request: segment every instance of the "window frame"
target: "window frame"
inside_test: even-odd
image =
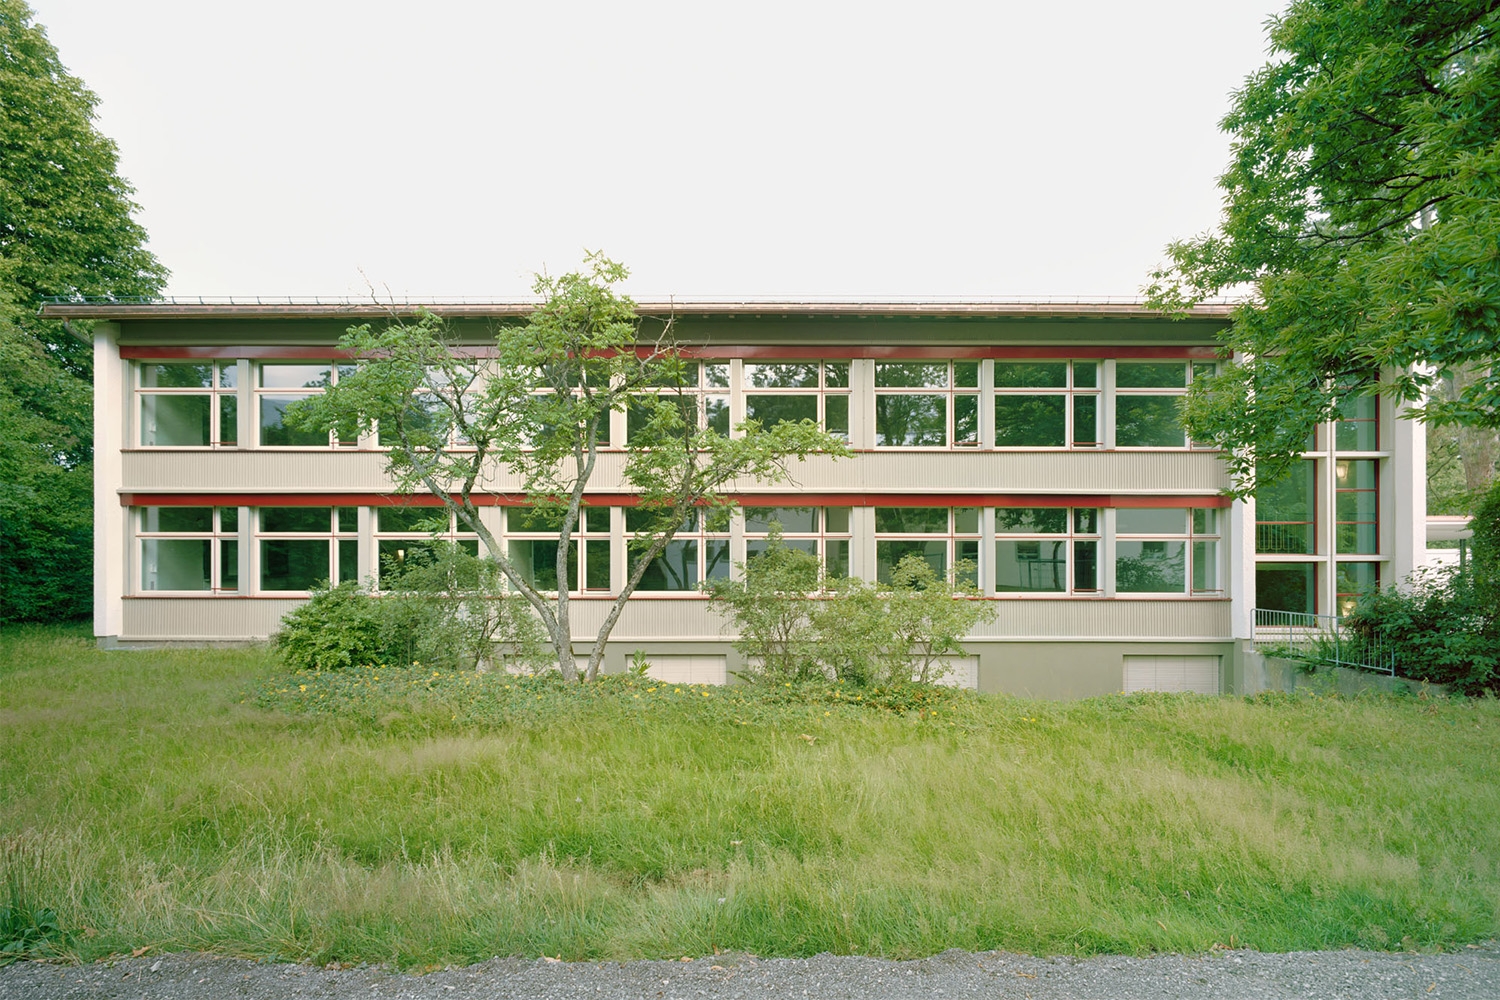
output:
[[[933,451],[938,450],[971,451],[979,449],[982,441],[982,365],[978,359],[919,360],[915,359],[879,359],[874,362],[872,371],[870,424],[875,449],[883,450]],[[903,397],[939,397],[943,399],[945,426],[943,444],[886,444],[881,442],[881,398]],[[882,366],[935,366],[940,364],[946,366],[945,386],[880,386]],[[958,425],[958,402],[960,398],[973,403],[973,440],[956,441]],[[974,369],[973,385],[959,385],[959,365]]]
[[[144,595],[163,596],[203,595],[210,596],[244,596],[247,592],[239,573],[240,519],[245,512],[236,506],[188,505],[146,505],[132,508],[132,523],[135,538],[134,551],[138,571],[133,574],[131,592]],[[149,562],[147,556],[148,542],[189,541],[207,542],[209,547],[209,573],[206,587],[186,589],[147,586],[145,576]],[[206,509],[210,511],[209,528],[178,531],[147,528],[145,524],[151,510],[181,510]],[[225,585],[227,563],[226,542],[233,545],[235,586],[231,588]],[[224,527],[225,511],[234,511],[234,526]]]
[[[1103,508],[1075,507],[998,506],[989,509],[992,557],[995,570],[990,584],[995,597],[1033,599],[1058,599],[1072,597],[1096,598],[1104,595],[1103,579],[1104,557]],[[1001,589],[998,579],[1002,562],[999,551],[1000,545],[1013,542],[1063,543],[1065,588],[1058,590],[1039,590]],[[1001,510],[1060,510],[1064,512],[1065,526],[1063,532],[1022,531],[1002,530],[999,523]],[[1094,587],[1080,588],[1077,581],[1079,562],[1078,548],[1080,544],[1094,546]],[[1080,527],[1085,511],[1092,511],[1093,529]]]
[[[994,360],[991,367],[992,398],[991,407],[995,430],[994,451],[1069,450],[1096,451],[1105,448],[1104,363],[1102,359],[1078,359],[1059,357],[1055,358],[1023,359],[1002,358]],[[1061,397],[1063,401],[1064,442],[1056,445],[1022,444],[1002,444],[999,439],[999,412],[1001,400],[1025,397]],[[1064,386],[1000,386],[1001,365],[1060,365],[1065,367]],[[1092,400],[1094,405],[1094,442],[1079,442],[1077,427],[1080,400]],[[1078,368],[1082,365],[1094,366],[1094,384],[1090,386],[1078,384]]]
[[[239,437],[239,364],[237,359],[170,359],[137,360],[133,364],[134,399],[133,410],[136,420],[135,447],[153,449],[183,449],[216,450],[242,447]],[[208,401],[208,441],[203,444],[161,444],[145,441],[148,426],[147,401],[165,397],[206,397]],[[210,386],[149,386],[145,384],[146,373],[150,368],[169,366],[209,368]],[[232,401],[234,440],[224,441],[226,418],[225,400]]]

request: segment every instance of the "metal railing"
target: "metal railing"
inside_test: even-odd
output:
[[[1284,649],[1295,657],[1338,666],[1395,676],[1397,652],[1396,646],[1377,637],[1369,638],[1354,634],[1344,627],[1339,616],[1281,611],[1256,608],[1255,613],[1255,645],[1257,649]]]

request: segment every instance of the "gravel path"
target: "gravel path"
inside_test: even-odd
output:
[[[280,1000],[284,998],[407,1000],[637,998],[644,1000],[770,998],[1022,998],[1037,1000],[1165,1000],[1169,998],[1231,1000],[1386,1000],[1390,998],[1500,999],[1500,945],[1492,942],[1453,953],[1426,955],[1348,951],[1271,954],[1225,950],[1202,956],[1039,958],[996,952],[974,954],[953,950],[925,960],[905,962],[823,955],[808,959],[766,959],[727,955],[680,962],[581,963],[504,959],[416,976],[370,966],[337,971],[290,964],[265,964],[184,952],[75,967],[24,962],[0,969],[0,1000],[56,1000],[117,998],[135,1000]]]

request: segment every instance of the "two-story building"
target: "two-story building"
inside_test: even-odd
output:
[[[999,614],[971,637],[954,676],[980,689],[1062,698],[1138,689],[1238,691],[1256,607],[1337,614],[1361,589],[1398,582],[1423,559],[1425,453],[1420,429],[1379,399],[1358,400],[1318,432],[1300,471],[1251,502],[1230,501],[1219,455],[1187,438],[1178,416],[1178,398],[1218,363],[1215,344],[1229,308],[1207,305],[1174,322],[1135,304],[809,302],[641,303],[643,317],[674,316],[676,336],[695,363],[700,420],[727,431],[743,420],[813,419],[850,442],[853,459],[814,457],[796,466],[794,483],[738,492],[741,509],[725,525],[697,524],[675,541],[632,598],[611,639],[605,669],[620,669],[638,648],[683,679],[724,681],[738,657],[698,586],[746,561],[777,521],[789,543],[817,554],[832,572],[879,579],[904,553],[917,552],[941,570],[972,561],[979,589]],[[95,377],[95,631],[103,645],[262,640],[318,581],[369,580],[423,539],[408,499],[393,494],[378,433],[345,439],[293,430],[282,421],[286,406],[335,379],[348,360],[334,346],[349,325],[385,316],[383,305],[151,302],[48,304],[45,316],[93,322]],[[629,418],[619,413],[593,481],[570,588],[580,649],[587,647],[627,572],[632,499],[618,477]],[[522,516],[526,501],[499,471],[483,516],[512,557],[551,573],[557,540]],[[430,304],[479,345],[498,323],[519,321],[531,304]]]

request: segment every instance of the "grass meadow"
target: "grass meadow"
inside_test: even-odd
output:
[[[1206,950],[1220,944],[1265,949],[1446,947],[1496,935],[1500,918],[1500,702],[1403,699],[1114,697],[1062,704],[974,694],[693,688],[618,677],[582,692],[551,681],[409,669],[294,676],[263,649],[98,652],[83,630],[6,629],[0,643],[0,910],[54,910],[60,932],[33,936],[30,951],[87,960],[148,946],[320,962],[378,961],[417,969],[511,955],[590,959],[701,956],[721,949],[790,957],[827,951],[911,958],[953,947],[1053,954]]]

